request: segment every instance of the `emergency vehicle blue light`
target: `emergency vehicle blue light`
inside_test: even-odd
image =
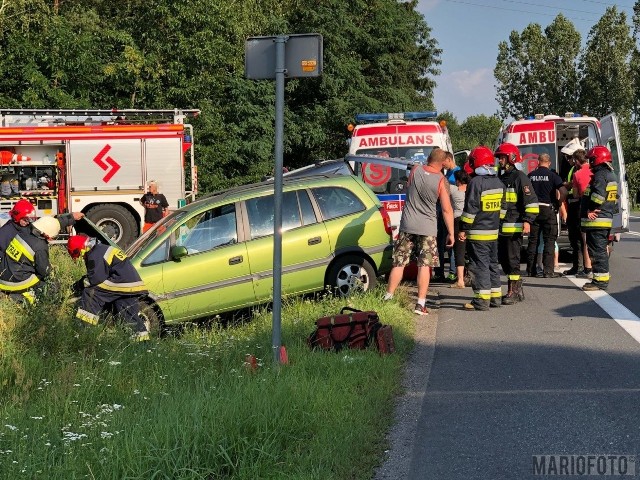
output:
[[[362,123],[367,122],[381,121],[398,120],[409,120],[428,119],[437,117],[437,111],[426,111],[424,112],[411,112],[389,113],[374,113],[356,114],[355,117],[356,122]]]
[[[534,120],[535,118],[535,116],[533,115],[528,115],[530,116],[526,116],[525,119],[528,120]]]

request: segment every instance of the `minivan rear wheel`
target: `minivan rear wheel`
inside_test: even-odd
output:
[[[374,268],[369,261],[362,257],[352,255],[348,255],[343,257],[338,258],[329,270],[327,276],[327,284],[331,286],[333,292],[343,297],[348,296],[357,291],[367,291],[374,288],[377,284],[377,280]]]

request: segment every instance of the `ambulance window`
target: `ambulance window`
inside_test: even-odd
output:
[[[611,152],[612,160],[612,164],[614,171],[619,179],[620,167],[620,160],[618,154],[618,150],[617,145],[614,138],[609,140],[607,146]]]

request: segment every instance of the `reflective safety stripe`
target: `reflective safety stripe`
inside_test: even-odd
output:
[[[77,318],[82,321],[91,325],[97,325],[98,323],[99,316],[90,312],[87,311],[79,308],[77,312],[76,313],[76,318]]]
[[[515,281],[520,280],[521,276],[520,274],[510,274],[509,276],[508,274],[508,279],[512,281]]]
[[[97,287],[110,291],[122,293],[135,293],[147,290],[143,281],[139,281],[126,283],[115,283],[107,280],[97,285]]]
[[[35,294],[32,289],[22,293],[23,297],[27,300],[29,304],[33,305],[35,302]]]
[[[501,232],[509,234],[513,233],[522,232],[523,230],[523,222],[519,222],[511,223],[506,222],[501,224]]]
[[[471,235],[467,236],[468,240],[479,241],[493,241],[498,239],[498,234],[483,235],[475,234],[476,235]]]
[[[600,228],[612,228],[613,219],[602,218],[598,218],[594,220],[591,220],[583,218],[581,221],[581,227]]]
[[[502,293],[501,288],[492,288],[491,291],[491,297],[494,298],[500,298],[502,297]]]
[[[112,247],[108,247],[107,251],[105,251],[104,257],[103,257],[108,265],[111,265],[113,261],[114,256],[120,260],[123,261],[127,258],[125,254],[120,250],[116,248]]]
[[[600,205],[603,203],[604,203],[605,199],[604,197],[594,192],[594,193],[591,194],[591,201],[592,201],[597,204]]]
[[[471,224],[474,222],[475,218],[476,215],[467,213],[468,212],[463,212],[463,213],[460,218],[463,223]]]
[[[501,209],[500,214],[500,218],[501,220],[505,218],[506,214],[506,209]]]
[[[518,198],[515,189],[509,188],[505,193],[505,197],[506,202],[511,203],[516,203]]]
[[[617,182],[609,182],[606,187],[606,189],[607,195],[606,200],[610,202],[614,202],[617,201],[618,195],[617,196],[618,187]]]
[[[19,291],[28,289],[34,286],[40,282],[40,280],[35,274],[31,274],[27,279],[19,282],[12,282],[0,279],[0,291],[11,292],[17,293]]]
[[[525,206],[525,211],[526,213],[539,214],[539,204],[537,203],[532,203]]]
[[[483,299],[490,300],[492,295],[490,290],[477,290],[479,291],[474,291],[474,297],[477,298]]]
[[[603,282],[607,282],[610,280],[610,276],[609,272],[602,273],[602,272],[599,273],[593,272],[593,280],[596,281]]]
[[[5,251],[5,255],[10,258],[16,262],[19,262],[23,255],[29,262],[35,262],[35,252],[27,242],[18,235],[16,235],[11,241],[7,247]]]

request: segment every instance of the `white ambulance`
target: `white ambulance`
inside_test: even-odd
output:
[[[149,180],[157,180],[172,209],[194,198],[197,192],[197,173],[193,153],[193,130],[191,125],[185,123],[185,119],[199,114],[198,110],[78,110],[0,109],[0,188],[0,213],[5,215],[19,199],[27,198],[34,204],[38,216],[70,212],[82,212],[97,225],[115,242],[126,248],[139,235],[144,218],[144,208],[139,202]]]
[[[437,111],[422,112],[386,113],[360,114],[356,115],[356,125],[351,124],[347,127],[352,133],[349,143],[349,162],[357,175],[374,191],[389,214],[395,237],[398,232],[402,208],[404,204],[407,175],[407,167],[411,167],[415,163],[424,163],[432,149],[438,147],[453,153],[451,140],[446,127],[446,122],[436,122]],[[391,162],[384,162],[383,158],[391,158]]]
[[[545,153],[550,155],[552,164],[551,168],[556,170],[563,179],[567,178],[570,166],[560,150],[567,144],[577,138],[587,151],[596,145],[606,145],[612,153],[614,170],[619,180],[619,212],[615,217],[610,240],[618,241],[621,232],[628,231],[629,211],[629,197],[624,160],[616,116],[612,113],[601,119],[568,112],[563,116],[538,114],[532,117],[511,122],[500,133],[497,143],[512,143],[518,147],[523,157],[523,169],[527,174],[538,167],[538,155]]]

